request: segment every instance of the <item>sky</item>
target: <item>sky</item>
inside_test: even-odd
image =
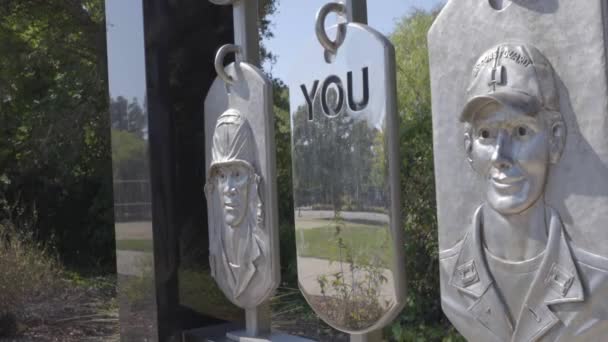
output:
[[[136,96],[141,104],[145,95],[145,76],[142,7],[142,0],[106,0],[106,9],[108,41],[110,91],[111,97],[123,96],[130,99]],[[281,78],[284,82],[288,83],[293,63],[301,52],[296,48],[299,42],[304,43],[314,39],[314,20],[316,13],[328,0],[278,0],[277,12],[271,18],[274,37],[264,42],[267,48],[278,57],[275,65],[264,65],[266,69],[270,68],[274,77]],[[398,20],[415,9],[433,9],[446,0],[368,0],[368,23],[378,31],[385,34],[390,34],[394,29]],[[327,27],[336,21],[335,16],[329,16],[327,22]],[[142,42],[136,45],[132,42]]]
[[[278,77],[288,84],[292,68],[296,67],[290,62],[296,60],[300,52],[296,47],[299,42],[308,42],[314,37],[315,13],[329,0],[277,0],[279,3],[277,11],[271,19],[273,25],[271,29],[275,37],[263,42],[268,49],[277,56],[277,60],[271,71],[274,77]],[[430,10],[445,2],[445,0],[367,0],[368,12],[368,24],[380,32],[387,35],[391,33],[400,19],[415,9],[421,9]],[[326,27],[336,22],[331,16],[327,18]],[[269,65],[264,66],[268,69]]]
[[[143,15],[142,0],[106,0],[105,5],[107,22],[108,74],[109,78],[110,96],[114,98],[122,96],[130,100],[134,97],[138,98],[139,104],[143,103],[146,91],[145,60],[143,36]]]

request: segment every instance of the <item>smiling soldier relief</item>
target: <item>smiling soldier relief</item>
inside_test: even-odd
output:
[[[544,194],[551,165],[558,163],[565,145],[567,130],[559,107],[559,97],[552,66],[536,48],[522,44],[501,44],[484,53],[474,67],[466,105],[459,119],[464,125],[464,151],[473,171],[485,181],[484,202],[474,213],[471,226],[462,240],[440,254],[443,310],[454,325],[469,341],[598,341],[599,336],[608,336],[608,259],[578,248],[569,240],[558,213],[545,203]]]

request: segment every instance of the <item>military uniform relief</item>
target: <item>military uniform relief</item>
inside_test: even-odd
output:
[[[442,280],[442,303],[445,313],[458,330],[471,340],[480,341],[567,341],[603,336],[608,332],[608,296],[608,259],[576,247],[568,239],[558,212],[544,203],[544,190],[551,165],[559,162],[568,132],[560,112],[558,94],[551,65],[536,48],[518,44],[502,44],[487,51],[474,66],[468,101],[460,117],[464,127],[464,148],[468,162],[485,183],[485,202],[474,213],[471,225],[462,241],[440,253]]]

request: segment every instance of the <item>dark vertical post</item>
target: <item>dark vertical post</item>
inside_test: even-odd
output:
[[[177,231],[175,209],[177,200],[174,186],[176,179],[175,169],[176,163],[173,152],[175,146],[174,133],[174,124],[169,93],[169,65],[168,61],[169,47],[169,9],[166,0],[143,0],[146,73],[147,82],[150,153],[150,166],[152,198],[152,218],[153,222],[155,281],[159,340],[167,341],[177,330],[176,316],[178,301],[178,285],[177,281],[178,257]]]
[[[360,23],[367,24],[368,19],[367,10],[367,0],[340,0],[345,4],[347,8],[347,18],[349,22],[355,22]]]
[[[232,9],[214,5],[202,0],[106,0],[109,84],[111,97],[115,215],[121,335],[122,341],[178,341],[186,330],[242,321],[245,314],[224,300],[209,274],[207,222],[203,188],[205,182],[204,157],[204,120],[203,103],[205,95],[215,77],[213,60],[216,49],[233,39]],[[140,109],[141,120],[134,117],[136,107]]]

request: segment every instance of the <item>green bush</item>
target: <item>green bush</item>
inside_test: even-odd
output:
[[[0,64],[0,195],[13,203],[26,203],[30,211],[36,209],[39,219],[33,227],[35,239],[56,247],[62,263],[82,269],[110,271],[114,269],[111,166],[106,62],[104,2],[100,0],[82,2],[57,0],[35,1],[7,0],[0,7],[0,44],[3,54]],[[1,212],[0,220],[7,219]]]
[[[398,323],[392,325],[390,330],[392,338],[391,340],[399,342],[413,342],[411,341],[422,342],[467,342],[454,328],[444,324],[426,325],[402,325]]]
[[[433,134],[432,127],[430,80],[427,41],[427,34],[438,12],[415,11],[400,21],[395,31],[390,37],[395,47],[397,62],[397,84],[399,112],[401,120],[400,131],[401,166],[401,184],[403,225],[405,232],[406,270],[408,277],[408,294],[406,307],[400,318],[400,324],[413,327],[422,326],[432,326],[446,322],[440,307],[437,227],[432,139]]]
[[[51,297],[61,285],[60,280],[60,274],[61,270],[58,263],[50,251],[46,250],[32,238],[32,234],[26,230],[19,230],[12,223],[5,221],[0,223],[0,337],[15,334],[17,329],[16,320],[32,303],[40,303]]]

